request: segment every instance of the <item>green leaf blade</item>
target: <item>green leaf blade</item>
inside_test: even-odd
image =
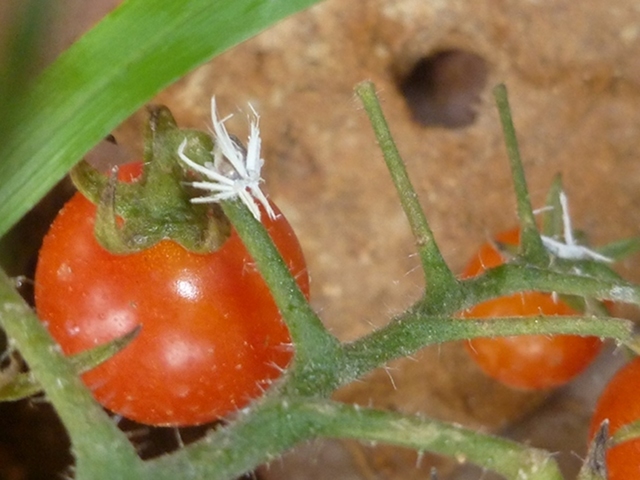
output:
[[[219,53],[259,32],[281,19],[313,4],[319,0],[189,0],[181,2],[170,0],[129,0],[116,9],[61,56],[36,82],[33,89],[25,93],[11,122],[13,126],[0,144],[0,236],[4,235],[80,158],[121,122],[161,90],[186,73]]]

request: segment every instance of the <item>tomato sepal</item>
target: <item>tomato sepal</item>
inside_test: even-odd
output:
[[[82,374],[96,367],[121,351],[133,341],[142,328],[138,326],[126,334],[113,340],[90,349],[71,356],[68,358],[78,375]],[[0,402],[18,401],[36,395],[42,391],[42,387],[35,377],[31,372],[24,372],[18,374],[7,383],[0,388]]]
[[[205,132],[179,129],[169,110],[163,106],[150,106],[145,136],[144,162],[139,166],[138,175],[122,176],[122,168],[114,167],[109,176],[97,170],[83,160],[71,172],[72,181],[83,195],[98,207],[95,225],[95,235],[99,243],[110,252],[116,254],[128,254],[141,251],[167,239],[175,241],[190,251],[197,253],[209,253],[218,250],[228,238],[231,230],[230,224],[218,204],[194,204],[191,200],[194,196],[190,182],[192,174],[177,157],[178,146],[186,139],[195,158],[202,162],[212,161],[213,139]]]
[[[606,419],[600,425],[593,439],[589,444],[588,451],[582,466],[578,475],[578,480],[607,480],[609,477],[606,462],[606,451],[609,440],[609,423]]]

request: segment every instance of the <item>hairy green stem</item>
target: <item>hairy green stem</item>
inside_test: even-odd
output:
[[[70,435],[76,462],[75,470],[78,478],[102,479],[125,478],[136,478],[134,474],[140,470],[142,463],[126,436],[115,424],[95,401],[76,373],[74,366],[61,352],[60,347],[56,344],[33,312],[14,289],[10,278],[0,269],[0,325],[15,344],[42,386],[48,400],[52,403]]]
[[[516,264],[507,264],[489,270],[481,276],[465,280],[463,284],[466,292],[460,302],[450,304],[447,309],[441,307],[439,312],[435,313],[422,300],[384,327],[365,337],[344,346],[345,353],[342,383],[346,383],[391,360],[413,354],[424,346],[445,342],[485,336],[503,336],[529,334],[571,334],[611,338],[635,348],[631,322],[607,317],[538,317],[489,319],[480,321],[460,320],[450,317],[457,312],[487,300],[524,291],[543,291],[640,305],[640,286],[615,278],[600,278],[560,272]]]
[[[372,82],[362,82],[355,87],[355,91],[360,98],[368,115],[388,169],[399,196],[401,204],[409,223],[416,242],[428,288],[428,294],[438,298],[444,292],[452,292],[458,290],[456,278],[446,263],[438,247],[423,210],[419,202],[417,194],[411,182],[404,163],[400,155],[384,116]]]
[[[557,466],[548,452],[526,447],[517,443],[434,420],[342,404],[328,400],[297,399],[293,398],[260,404],[252,414],[243,415],[234,423],[209,435],[205,441],[188,447],[171,458],[167,457],[150,462],[155,480],[182,478],[198,478],[225,479],[242,474],[259,464],[274,459],[286,449],[303,440],[319,437],[349,438],[372,442],[381,442],[450,456],[477,464],[511,478],[527,478],[531,480],[556,480],[561,478]]]
[[[612,437],[612,445],[617,445],[626,442],[631,441],[635,441],[640,439],[640,421],[636,420],[623,426],[618,429]]]
[[[617,278],[604,278],[559,272],[551,270],[516,264],[506,264],[492,269],[480,276],[465,280],[465,285],[467,292],[463,302],[458,305],[458,309],[468,308],[476,304],[489,299],[524,291],[534,291],[555,292],[561,294],[578,296],[631,304],[640,306],[640,286]]]
[[[340,360],[339,341],[329,333],[307,301],[270,237],[260,222],[255,219],[246,206],[238,199],[222,202],[223,209],[252,257],[270,290],[287,326],[296,349],[292,386],[296,390],[316,394],[329,393],[335,386],[335,378]]]
[[[327,436],[342,438],[353,438],[368,441],[381,442],[415,449],[419,452],[426,451],[453,457],[463,462],[470,462],[494,471],[510,479],[525,478],[529,480],[561,480],[562,476],[550,453],[545,451],[526,447],[521,444],[498,437],[482,434],[457,425],[453,425],[431,419],[414,416],[409,417],[400,413],[360,408],[356,406],[330,403],[317,404],[321,412],[320,421],[329,416],[332,421],[322,428],[322,433]],[[314,406],[307,404],[306,408]]]
[[[533,263],[543,262],[548,256],[540,238],[532,208],[521,158],[515,128],[512,117],[506,87],[503,83],[494,88],[494,96],[496,101],[503,130],[507,152],[509,158],[517,203],[517,211],[521,226],[522,238],[522,253],[527,260]]]
[[[392,360],[411,355],[426,346],[447,342],[482,337],[490,337],[537,334],[570,334],[614,339],[619,342],[630,342],[632,337],[633,323],[626,320],[607,317],[575,317],[571,316],[508,317],[478,320],[466,319],[455,319],[448,316],[435,316],[425,315],[419,310],[407,312],[394,319],[391,323],[367,336],[344,346],[345,367],[343,371],[342,383],[347,383]]]
[[[147,463],[153,480],[164,480],[187,479],[227,480],[235,478],[254,469],[259,465],[278,458],[284,452],[303,440],[313,438],[316,434],[318,427],[314,422],[315,418],[300,413],[300,404],[293,400],[272,398],[266,401],[258,401],[250,410],[241,412],[232,423],[208,434],[206,438],[171,455]]]

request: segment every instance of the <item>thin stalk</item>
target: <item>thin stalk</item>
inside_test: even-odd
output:
[[[620,261],[640,251],[640,237],[633,237],[614,241],[601,247],[595,249],[598,253],[615,261]]]
[[[309,304],[262,224],[257,220],[240,200],[222,201],[223,209],[252,257],[271,292],[289,330],[296,352],[293,375],[296,380],[292,382],[299,390],[317,393],[330,392],[335,385],[335,378],[338,367],[340,349],[338,340],[329,333]]]
[[[631,441],[635,441],[640,439],[640,421],[634,421],[619,428],[611,438],[612,446],[618,445],[625,442]]]
[[[95,401],[76,373],[74,366],[61,352],[60,347],[56,344],[33,312],[14,289],[10,278],[0,269],[0,325],[18,349],[45,391],[47,400],[51,402],[70,435],[76,463],[75,469],[77,478],[106,479],[121,478],[125,479],[138,478],[138,473],[143,463],[126,437]]]
[[[236,477],[262,463],[275,459],[285,450],[301,441],[319,437],[356,439],[367,442],[382,442],[460,458],[495,471],[511,479],[526,478],[533,480],[555,480],[561,478],[557,466],[549,453],[496,437],[479,433],[457,426],[433,420],[342,404],[328,400],[319,400],[291,398],[259,405],[251,412],[241,415],[238,421],[207,436],[206,440],[187,447],[179,453],[148,462],[155,480],[182,478],[230,479]],[[282,426],[286,418],[286,427]]]
[[[423,210],[419,202],[418,196],[411,182],[404,163],[396,146],[385,118],[372,82],[364,82],[356,85],[355,90],[363,104],[384,157],[386,164],[398,193],[402,207],[408,220],[417,245],[426,281],[431,292],[446,292],[450,293],[458,289],[456,278],[446,263],[438,247]]]
[[[539,263],[547,259],[546,251],[543,245],[537,228],[528,190],[518,144],[517,137],[509,104],[507,89],[503,83],[494,88],[493,92],[499,112],[501,122],[511,169],[517,201],[517,211],[520,222],[522,235],[521,246],[524,257],[532,263]]]
[[[632,341],[633,323],[626,320],[608,317],[550,316],[524,317],[505,317],[493,319],[459,319],[448,316],[437,316],[425,315],[417,309],[405,313],[395,318],[391,323],[367,336],[344,346],[344,359],[346,367],[342,370],[341,383],[347,383],[392,360],[408,356],[427,346],[446,342],[485,337],[543,334],[567,334],[615,339],[617,342],[628,343]]]
[[[468,293],[463,302],[458,305],[459,309],[467,308],[486,300],[523,291],[532,291],[555,292],[559,294],[579,296],[601,300],[608,300],[640,306],[640,286],[620,279],[602,278],[559,272],[522,265],[509,264],[497,267],[480,276],[465,280],[464,284]]]
[[[301,406],[292,399],[271,399],[254,405],[248,411],[244,411],[230,424],[211,432],[202,440],[186,447],[177,452],[147,462],[151,479],[156,480],[173,480],[177,479],[190,480],[231,480],[255,469],[259,465],[277,459],[286,451],[300,442],[314,437],[318,427],[312,423],[315,419],[299,411]]]
[[[562,476],[556,463],[549,452],[528,447],[506,439],[484,434],[461,427],[431,419],[414,416],[410,417],[399,413],[362,408],[355,406],[336,403],[318,402],[317,405],[307,404],[304,408],[316,408],[318,412],[318,423],[324,426],[321,428],[323,436],[342,438],[351,438],[363,441],[380,442],[415,449],[419,452],[427,451],[452,457],[464,462],[469,462],[494,471],[509,479],[548,480],[561,480]]]

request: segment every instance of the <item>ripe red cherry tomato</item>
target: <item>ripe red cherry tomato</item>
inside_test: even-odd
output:
[[[640,389],[640,357],[637,357],[626,365],[612,378],[599,399],[596,408],[591,424],[589,438],[592,439],[602,423],[605,419],[609,419],[609,434],[613,434],[621,427],[632,422],[640,420],[640,397],[638,393]],[[606,461],[608,469],[609,480],[635,480],[640,479],[640,439],[625,442],[608,449],[606,456]]]
[[[92,232],[97,208],[80,194],[76,194],[59,213],[42,244],[35,279],[35,297],[38,314],[66,354],[73,354],[110,341],[141,325],[142,329],[132,343],[104,363],[83,375],[83,380],[103,406],[125,417],[150,425],[194,425],[209,422],[245,406],[252,399],[258,397],[289,363],[293,354],[289,333],[267,287],[235,231],[218,251],[203,255],[189,252],[173,241],[165,240],[146,250],[131,255],[112,255],[98,244]],[[309,281],[301,248],[289,224],[274,206],[277,216],[273,221],[263,214],[263,222],[302,290],[308,297]]]
[[[553,388],[566,383],[586,368],[600,351],[603,344],[599,338],[564,335],[549,336],[543,335],[520,336],[473,339],[467,342],[466,347],[470,355],[486,374],[506,385],[519,389],[529,390]],[[577,315],[577,312],[561,301],[553,298],[551,294],[539,292],[524,292],[484,302],[462,312],[462,317],[473,318],[550,315]],[[485,243],[461,275],[465,278],[476,276],[487,269],[504,263],[504,256],[490,243]],[[500,233],[496,237],[496,241],[506,245],[517,245],[519,241],[519,228]]]

